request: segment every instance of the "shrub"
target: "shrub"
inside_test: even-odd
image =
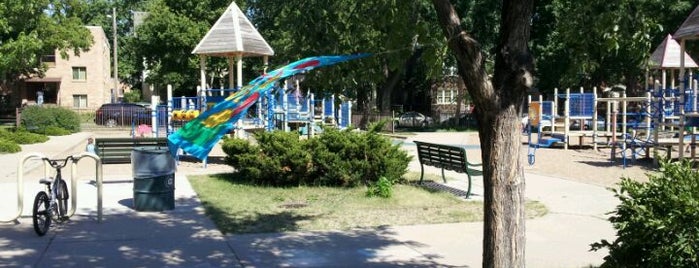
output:
[[[29,132],[23,129],[20,129],[13,131],[2,129],[0,132],[0,138],[19,144],[27,144],[42,143],[48,141],[49,139],[47,136],[39,134]]]
[[[305,150],[304,146],[305,142],[299,139],[299,134],[292,132],[278,132],[263,132],[255,135],[258,145],[251,145],[246,142],[238,139],[232,139],[224,141],[223,148],[224,152],[228,155],[226,161],[234,167],[244,176],[253,179],[257,182],[262,184],[278,186],[287,186],[308,184],[309,170],[312,166],[311,155]]]
[[[124,100],[126,102],[133,103],[141,101],[141,95],[139,90],[132,89],[132,90],[123,94]]]
[[[393,184],[398,183],[407,170],[407,166],[411,158],[397,145],[392,144],[388,138],[377,134],[383,127],[384,122],[370,125],[368,132],[358,132],[351,130],[339,130],[331,128],[324,130],[323,134],[312,140],[309,150],[313,152],[315,167],[315,175],[323,185],[354,186],[363,184],[368,185],[383,176]]]
[[[373,183],[369,185],[366,195],[369,197],[375,197],[390,198],[392,195],[393,191],[392,187],[392,183],[385,177],[381,177],[376,183]]]
[[[21,151],[21,147],[19,145],[12,141],[2,138],[0,138],[0,152],[3,153],[14,153],[19,152]]]
[[[273,132],[256,134],[257,145],[253,145],[244,140],[232,139],[225,140],[222,147],[227,156],[226,162],[240,172],[242,176],[247,177],[260,183],[279,186],[308,185],[327,186],[345,186],[370,185],[383,177],[392,185],[400,181],[402,176],[407,170],[407,166],[411,158],[396,145],[392,144],[389,139],[378,134],[383,125],[378,124],[372,126],[368,132],[364,133],[348,130],[326,129],[322,135],[307,139],[299,139],[298,133]]]
[[[39,134],[41,134],[51,136],[62,136],[72,134],[69,130],[55,126],[49,126],[45,128],[44,128],[39,131],[35,131]]]
[[[674,163],[662,162],[659,175],[648,174],[649,181],[644,183],[634,181],[628,178],[622,178],[619,190],[613,190],[616,197],[620,199],[621,203],[612,214],[610,220],[617,231],[617,238],[612,242],[605,240],[591,245],[593,250],[608,248],[610,254],[605,257],[602,267],[697,267],[699,263],[699,229],[696,225],[699,221],[699,173],[692,169],[691,163],[687,160]]]
[[[47,133],[46,129],[51,127],[64,129],[68,131],[66,134],[80,132],[80,117],[76,112],[62,107],[52,107],[30,106],[23,109],[21,117],[23,125],[27,130],[37,133]],[[58,133],[56,130],[48,130],[49,132]]]

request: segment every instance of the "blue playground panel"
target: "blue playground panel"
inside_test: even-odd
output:
[[[542,108],[541,114],[544,116],[554,116],[554,102],[552,101],[544,101],[540,104],[542,105],[541,109]]]
[[[351,104],[349,103],[342,103],[340,106],[340,116],[341,114],[339,125],[342,128],[346,128],[350,126],[351,124]]]
[[[323,115],[327,117],[334,116],[334,102],[333,98],[326,98],[324,99],[323,100],[323,106],[324,108]]]
[[[594,111],[594,95],[591,93],[576,93],[569,95],[569,112],[570,116],[592,116]]]

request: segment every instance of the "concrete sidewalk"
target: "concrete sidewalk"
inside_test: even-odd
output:
[[[174,210],[159,212],[137,212],[132,209],[133,188],[129,165],[105,165],[104,218],[102,224],[96,221],[96,188],[90,179],[90,172],[81,175],[78,181],[78,190],[72,197],[78,197],[77,214],[66,224],[53,226],[46,236],[40,238],[33,232],[30,214],[34,195],[41,187],[34,179],[27,178],[22,216],[17,223],[0,223],[0,266],[25,267],[67,266],[74,267],[237,267],[388,267],[397,266],[420,267],[470,267],[481,266],[482,239],[483,222],[429,225],[399,226],[341,231],[304,232],[234,235],[223,236],[205,215],[199,200],[186,179],[186,175],[213,172],[226,172],[228,166],[212,164],[206,170],[196,163],[186,163],[177,168],[175,190],[176,206]],[[606,252],[589,252],[589,244],[604,238],[611,239],[616,235],[605,214],[618,204],[611,192],[600,187],[556,178],[526,174],[526,194],[529,199],[541,201],[549,208],[549,214],[543,217],[527,221],[527,238],[526,261],[529,267],[582,267],[600,264]],[[19,155],[0,155],[0,160],[13,168],[0,170],[0,221],[16,211],[16,184],[12,174],[17,172],[11,158],[19,159]],[[80,152],[89,133],[54,138],[37,148],[52,156]],[[429,133],[414,139],[438,142],[460,133]],[[482,181],[477,179],[474,188],[474,198],[482,198]],[[466,183],[453,181],[446,185],[463,189]],[[410,169],[419,171],[419,165],[415,159],[410,165]],[[426,168],[427,173],[440,174],[438,169]],[[39,169],[27,172],[31,175],[42,174]],[[448,176],[462,178],[460,174],[446,172]],[[410,145],[406,144],[405,149],[412,153]]]

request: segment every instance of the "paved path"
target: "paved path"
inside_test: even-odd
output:
[[[182,163],[176,174],[176,209],[162,212],[137,212],[132,209],[132,187],[130,165],[105,165],[104,218],[102,224],[96,221],[96,189],[93,182],[94,164],[86,161],[79,164],[78,191],[72,196],[78,199],[77,212],[68,223],[54,228],[44,237],[38,237],[33,233],[29,208],[35,193],[40,187],[35,179],[43,174],[37,164],[28,166],[22,215],[16,223],[0,223],[0,267],[44,267],[48,266],[75,267],[165,267],[388,267],[397,266],[420,267],[481,267],[482,222],[428,225],[400,226],[344,231],[304,232],[234,235],[222,235],[204,214],[199,200],[186,179],[186,175],[231,171],[229,167],[213,161],[204,169],[201,163]],[[611,192],[600,187],[557,178],[526,174],[526,195],[528,199],[541,201],[550,209],[549,214],[543,217],[527,221],[527,239],[526,260],[528,267],[583,267],[600,264],[606,252],[589,252],[589,245],[603,238],[612,239],[614,232],[604,213],[612,210],[617,203]],[[53,137],[46,144],[25,146],[23,153],[0,155],[4,168],[0,170],[0,220],[7,219],[17,211],[16,177],[19,160],[24,153],[40,151],[47,155],[58,156],[80,152],[91,133],[79,133],[64,137]],[[424,133],[412,139],[439,142],[460,140],[466,142],[461,133]],[[482,182],[477,180],[474,190],[474,199],[482,198]],[[453,181],[447,185],[462,189],[466,183]],[[419,165],[415,159],[410,165],[410,169],[419,172]],[[478,158],[477,149],[469,149],[469,157]],[[439,170],[427,167],[425,172],[439,174]],[[414,154],[409,139],[404,148]],[[464,175],[447,172],[447,176],[459,178]],[[213,159],[223,156],[218,148]]]

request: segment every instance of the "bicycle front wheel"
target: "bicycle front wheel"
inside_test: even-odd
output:
[[[57,196],[58,212],[55,216],[59,222],[63,221],[67,218],[68,204],[68,200],[69,198],[67,186],[66,182],[64,180],[60,179],[58,183]]]
[[[48,196],[45,191],[41,191],[36,195],[33,206],[32,213],[33,226],[35,231],[39,236],[43,236],[48,232],[51,222],[50,201]]]

